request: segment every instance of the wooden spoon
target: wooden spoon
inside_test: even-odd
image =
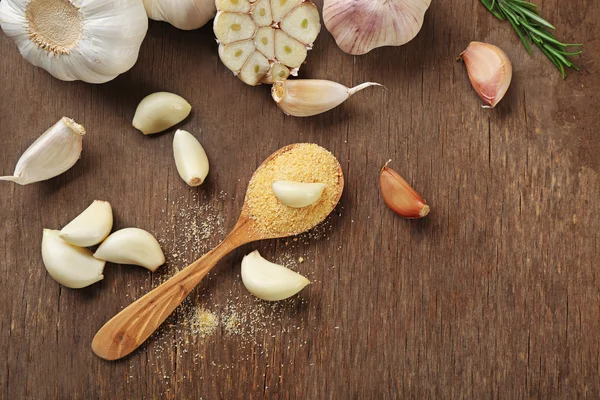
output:
[[[266,234],[259,231],[255,221],[249,215],[248,201],[246,197],[239,219],[231,232],[219,245],[156,288],[139,299],[123,310],[106,323],[97,333],[92,342],[92,348],[95,354],[103,359],[112,360],[119,359],[129,354],[144,342],[165,320],[181,303],[190,292],[216,264],[223,257],[238,247],[251,242],[265,239],[292,236],[299,233],[291,227],[289,232],[277,234]],[[323,219],[332,211],[342,195],[344,184],[343,174],[338,162],[338,183],[335,201],[331,203],[330,208]],[[274,158],[302,144],[292,144],[278,150],[266,159],[255,172],[252,178],[253,180],[264,166],[271,162]],[[318,225],[319,221],[312,226]]]

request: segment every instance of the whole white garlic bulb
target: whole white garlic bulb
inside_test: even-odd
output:
[[[148,19],[141,0],[1,0],[0,5],[0,27],[16,44],[24,58],[33,65],[43,68],[55,77],[65,81],[81,80],[90,83],[103,83],[111,80],[130,69],[137,60],[140,46],[146,34],[148,23]]]
[[[375,48],[385,46],[400,46],[412,40],[421,29],[426,11],[430,7],[431,0],[324,0],[323,17],[325,26],[335,39],[341,50],[352,55],[360,55],[368,52]]]
[[[143,0],[148,17],[153,20],[167,22],[179,29],[186,30],[190,30],[197,29],[203,26],[216,15],[216,10],[215,2],[211,0]]]

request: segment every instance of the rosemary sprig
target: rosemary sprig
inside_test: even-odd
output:
[[[578,67],[569,60],[568,57],[581,54],[583,50],[567,52],[567,47],[580,47],[584,45],[580,44],[568,44],[558,41],[551,32],[555,27],[539,15],[537,5],[523,0],[480,0],[489,11],[499,19],[508,21],[513,27],[524,44],[529,54],[532,54],[531,47],[531,43],[535,44],[550,60],[558,69],[564,79],[566,76],[565,68],[570,68],[578,70]]]

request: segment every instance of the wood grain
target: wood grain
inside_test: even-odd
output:
[[[543,15],[558,28],[557,36],[567,41],[585,43],[585,54],[577,61],[581,70],[562,81],[557,71],[538,51],[530,58],[509,26],[494,19],[477,1],[437,0],[433,2],[419,36],[404,47],[379,49],[359,58],[343,54],[324,29],[309,55],[301,76],[335,80],[348,86],[371,80],[385,84],[388,90],[365,90],[329,113],[307,119],[286,118],[272,102],[268,87],[247,88],[220,64],[210,27],[184,33],[161,23],[152,23],[138,62],[130,72],[103,86],[61,82],[24,62],[12,42],[0,33],[0,134],[3,140],[0,161],[1,174],[11,173],[21,152],[44,130],[66,114],[87,126],[82,159],[67,173],[50,181],[24,187],[4,183],[0,192],[0,352],[3,356],[0,377],[0,399],[93,398],[169,399],[268,398],[600,398],[600,237],[600,146],[597,126],[600,95],[600,4],[591,0],[539,0]],[[179,328],[177,318],[161,334],[175,344],[168,348],[155,339],[119,363],[101,360],[91,352],[90,341],[104,322],[162,281],[161,271],[153,276],[141,268],[107,265],[103,282],[81,291],[62,289],[44,271],[39,250],[42,228],[60,228],[96,198],[113,203],[116,229],[136,225],[166,240],[167,258],[174,239],[164,228],[173,225],[181,208],[202,202],[218,210],[227,228],[234,226],[250,174],[267,155],[285,144],[313,141],[331,150],[342,163],[347,187],[326,238],[299,243],[291,254],[307,259],[296,270],[314,273],[297,306],[284,307],[284,318],[255,333],[247,347],[222,330],[204,341]],[[182,94],[195,108],[182,126],[199,137],[212,162],[206,184],[192,191],[178,178],[171,152],[172,131],[155,137],[144,136],[129,126],[138,100],[159,89]],[[503,48],[514,63],[514,81],[506,97],[495,110],[484,110],[468,82],[464,66],[454,60],[471,40],[489,41]],[[269,260],[290,251],[283,240],[246,245],[223,259],[191,297],[191,303],[218,310],[229,298],[246,295],[238,276],[241,257],[256,248]],[[433,210],[424,221],[396,219],[378,194],[377,174],[387,159],[427,201]],[[223,238],[217,233],[179,256],[192,260]]]

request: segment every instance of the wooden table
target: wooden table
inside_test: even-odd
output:
[[[44,130],[66,114],[87,126],[82,158],[73,169],[56,179],[24,187],[2,182],[0,197],[0,355],[0,397],[4,399],[112,399],[357,398],[598,398],[600,394],[600,217],[600,143],[598,136],[600,89],[600,6],[594,0],[580,0],[571,5],[561,0],[543,0],[543,15],[559,27],[558,38],[586,44],[580,73],[571,73],[565,82],[541,52],[530,58],[509,26],[494,19],[478,1],[434,0],[418,38],[403,47],[379,49],[358,58],[342,53],[324,28],[300,76],[336,80],[347,85],[376,80],[389,89],[367,89],[336,110],[314,118],[287,118],[271,101],[268,85],[252,89],[234,78],[219,61],[210,26],[186,33],[152,22],[137,64],[130,72],[105,85],[61,82],[24,61],[11,41],[0,34],[0,88],[1,172],[10,174],[21,152]],[[149,343],[121,362],[107,362],[96,357],[89,348],[94,333],[114,314],[218,242],[236,221],[247,182],[255,167],[275,149],[293,142],[319,142],[340,159],[348,183],[340,205],[319,239],[279,240],[248,245],[224,259],[189,299],[188,309],[203,307],[221,317],[237,305],[249,322],[245,335],[230,334],[221,323],[214,334],[201,338],[187,326],[183,314],[172,319]],[[40,254],[41,229],[63,227],[95,198],[112,202],[116,228],[136,226],[149,230],[161,240],[169,263],[154,275],[139,267],[106,265],[104,281],[83,290],[62,289],[45,271]],[[138,100],[161,89],[187,97],[195,111],[181,126],[199,137],[212,161],[208,183],[189,190],[176,174],[171,145],[173,131],[147,138],[129,126]],[[293,267],[314,281],[299,297],[273,310],[249,298],[239,278],[240,258],[255,248],[272,261],[287,257]],[[483,109],[469,83],[464,66],[454,60],[472,39],[502,46],[514,63],[514,81],[506,97],[495,110]],[[378,189],[378,170],[391,157],[392,165],[428,200],[433,212],[423,221],[399,219],[385,206]],[[190,217],[200,225],[207,217],[224,224],[187,247],[181,241]]]

